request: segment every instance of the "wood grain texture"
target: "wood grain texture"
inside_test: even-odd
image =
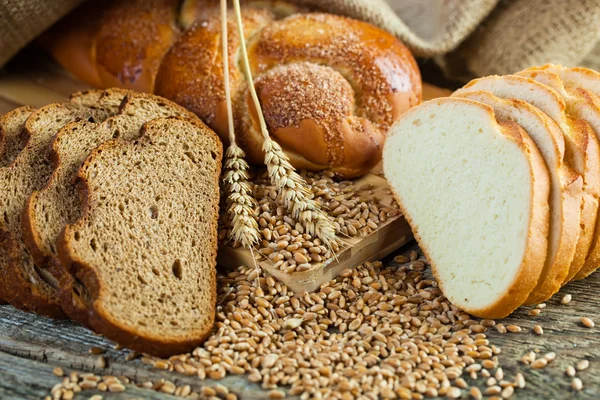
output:
[[[534,317],[527,314],[531,308],[522,308],[506,319],[496,321],[505,325],[514,324],[523,327],[523,332],[500,334],[492,328],[487,333],[490,343],[503,349],[498,359],[509,380],[519,371],[523,373],[527,382],[527,388],[517,392],[517,399],[598,399],[600,395],[600,328],[587,329],[579,323],[580,316],[589,316],[600,323],[600,300],[596,292],[600,282],[600,273],[596,272],[586,280],[569,283],[547,305],[540,315]],[[10,377],[0,381],[0,398],[32,398],[25,395],[47,392],[59,380],[52,373],[52,367],[59,366],[66,370],[75,370],[107,375],[124,375],[139,382],[147,380],[168,379],[179,385],[188,384],[198,391],[202,385],[214,385],[216,381],[200,381],[195,377],[186,377],[179,374],[155,369],[143,364],[140,360],[126,361],[127,350],[114,350],[112,343],[84,328],[69,322],[58,322],[16,310],[10,306],[0,306],[0,376]],[[257,386],[246,381],[244,377],[232,376],[219,382],[244,399],[257,399],[266,398],[266,393]],[[558,358],[542,370],[534,370],[518,361],[525,353],[538,350],[540,355],[552,351],[556,352]],[[589,360],[590,368],[577,374],[584,382],[584,390],[576,395],[570,389],[570,379],[563,374],[567,366],[574,365],[583,358]],[[87,352],[93,346],[104,348],[108,364],[106,369],[99,370],[95,363],[97,357]],[[561,306],[560,301],[564,293],[570,293],[574,296],[570,304]],[[533,334],[532,329],[535,324],[541,325],[545,331],[541,337]],[[169,399],[173,397],[154,393],[141,398]],[[37,392],[28,392],[18,386],[31,386]],[[6,392],[17,397],[1,397]],[[475,383],[482,388],[482,380]],[[119,399],[129,397],[113,397]]]
[[[114,343],[80,326],[68,321],[56,321],[17,310],[10,306],[0,306],[0,377],[4,367],[8,372],[11,364],[24,364],[14,372],[10,372],[26,384],[37,382],[37,371],[42,369],[51,374],[54,367],[59,366],[66,371],[75,371],[90,372],[100,375],[124,375],[137,382],[152,380],[167,379],[179,386],[188,384],[197,391],[204,386],[218,383],[209,379],[202,381],[195,377],[189,377],[175,373],[156,369],[144,364],[138,359],[131,361],[124,360],[129,350],[114,350]],[[236,393],[244,393],[245,398],[260,398],[265,395],[258,385],[249,382],[243,378],[232,376],[218,382]],[[90,347],[99,347],[107,351],[102,355],[107,361],[107,368],[99,369],[96,363],[98,356],[89,353]],[[49,392],[53,385],[59,382],[59,378],[44,380],[45,391]],[[4,384],[0,378],[0,395]],[[12,384],[6,383],[8,391]],[[169,399],[173,396],[161,397],[157,394],[161,398]],[[27,371],[30,367],[29,377]]]
[[[0,352],[0,375],[2,378],[0,381],[0,399],[22,400],[41,399],[50,394],[48,388],[59,382],[59,378],[56,377],[46,363],[29,359],[25,359],[5,353]],[[152,390],[139,388],[134,385],[127,385],[127,392],[119,393],[113,393],[105,395],[105,399],[120,400],[146,399],[153,400],[181,399],[182,398],[156,392]],[[75,400],[87,399],[94,394],[105,394],[96,390],[90,390],[81,392],[75,396]]]

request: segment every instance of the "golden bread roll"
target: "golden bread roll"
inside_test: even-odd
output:
[[[364,174],[380,161],[385,134],[393,121],[409,108],[421,102],[422,94],[420,74],[416,62],[407,48],[394,36],[370,24],[332,14],[310,13],[289,3],[273,0],[243,2],[244,32],[257,89],[270,133],[289,155],[293,166],[314,171],[330,169],[346,179]],[[186,0],[181,5],[175,0],[128,1],[105,3],[103,8],[87,3],[48,33],[43,40],[45,46],[60,64],[88,83],[101,88],[116,86],[156,93],[189,108],[217,132],[225,143],[228,137],[220,39],[220,16],[217,0]],[[238,58],[240,39],[232,12],[229,22],[230,75],[236,132],[251,161],[259,164],[263,159],[262,138]]]

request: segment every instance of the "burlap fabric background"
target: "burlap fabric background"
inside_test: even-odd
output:
[[[532,66],[550,62],[572,66],[577,65],[584,65],[600,71],[600,65],[598,58],[600,54],[592,51],[600,38],[600,0],[502,0],[487,19],[452,53],[437,59],[452,76],[464,77],[511,73]]]
[[[0,0],[0,66],[10,59],[14,54],[37,36],[52,24],[66,14],[82,1],[80,0]]]
[[[510,73],[532,65],[550,62],[571,65],[585,65],[600,70],[600,48],[594,50],[600,38],[600,0],[327,0],[292,0],[298,3],[334,13],[341,14],[368,21],[389,31],[405,42],[418,57],[433,57],[450,76],[466,79],[473,76]],[[27,43],[78,4],[82,0],[0,0],[0,66]]]

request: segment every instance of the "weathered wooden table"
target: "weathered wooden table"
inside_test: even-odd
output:
[[[529,316],[527,308],[520,309],[514,315],[502,322],[506,325],[517,324],[523,328],[523,332],[501,334],[492,329],[488,333],[490,343],[502,348],[500,363],[511,376],[518,371],[523,372],[527,381],[527,389],[517,392],[515,398],[560,400],[569,398],[600,399],[600,328],[600,271],[585,280],[570,283],[550,301],[539,316]],[[58,322],[16,310],[10,306],[0,306],[0,399],[42,399],[59,380],[51,371],[56,365],[68,370],[95,372],[102,375],[125,375],[137,381],[168,379],[179,385],[189,384],[197,390],[204,385],[217,383],[151,368],[138,360],[126,361],[127,350],[113,350],[112,343],[73,323],[64,321]],[[12,63],[0,76],[0,114],[27,102],[37,106],[64,99],[69,93],[86,88],[47,60],[32,63],[29,58],[21,58]],[[244,399],[265,398],[265,392],[257,385],[249,383],[242,377],[229,377],[219,382]],[[558,358],[545,369],[538,371],[519,363],[519,358],[530,351],[556,352]],[[566,367],[584,359],[590,360],[590,368],[578,373],[584,384],[584,390],[577,394],[570,390],[570,380],[564,373]],[[132,385],[125,393],[105,395],[111,399],[169,399],[175,397],[150,390],[140,389]],[[100,370],[96,364],[97,356],[89,353],[89,349],[94,346],[106,349],[107,367]],[[578,323],[581,316],[588,316],[596,321],[597,326],[591,330]],[[436,97],[446,94],[446,90],[426,86],[426,97]],[[565,292],[574,295],[569,305],[560,305],[560,299]],[[538,337],[531,330],[536,323],[543,327],[545,333]],[[76,399],[88,399],[94,392],[77,393]]]
[[[598,287],[600,287],[600,272],[583,281],[569,283],[561,292],[573,294],[573,300],[567,305],[560,305],[561,294],[556,295],[537,317],[529,316],[526,308],[520,309],[512,316],[502,321],[505,325],[516,324],[523,328],[523,332],[500,334],[493,329],[487,332],[490,342],[501,348],[500,363],[507,374],[512,375],[518,371],[524,373],[527,383],[526,389],[518,391],[515,398],[530,399],[600,399],[600,328],[587,329],[579,323],[580,316],[589,316],[600,322]],[[203,385],[217,383],[155,369],[143,364],[140,360],[126,361],[127,350],[113,350],[112,343],[82,327],[67,321],[58,322],[16,310],[10,306],[0,306],[0,399],[42,399],[59,380],[52,372],[53,367],[59,366],[66,370],[93,372],[104,375],[124,375],[139,381],[167,379],[179,385],[188,384],[197,390]],[[265,398],[265,392],[257,385],[249,383],[242,377],[229,377],[219,382],[244,399],[256,399]],[[518,361],[525,353],[538,350],[542,353],[555,351],[558,358],[542,370],[534,370]],[[578,394],[570,391],[570,379],[564,373],[566,367],[583,359],[590,360],[590,368],[577,374],[584,383],[584,390]],[[131,386],[123,393],[106,396],[111,399],[171,399],[176,397]],[[94,346],[106,349],[107,368],[100,370],[96,365],[97,356],[89,354],[89,349]],[[541,324],[545,333],[538,337],[531,330],[535,324]],[[87,399],[93,392],[79,393],[76,399]]]

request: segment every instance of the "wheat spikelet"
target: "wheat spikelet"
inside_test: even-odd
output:
[[[317,202],[313,200],[312,192],[308,188],[306,183],[303,179],[293,168],[289,162],[289,159],[278,143],[269,138],[263,142],[263,149],[265,153],[265,162],[271,183],[278,189],[285,208],[291,213],[292,217],[298,219],[303,225],[307,233],[320,239],[325,245],[330,247],[333,242],[338,240],[335,229],[330,219],[322,210]]]
[[[254,209],[255,201],[251,194],[252,190],[248,180],[248,165],[245,159],[245,152],[236,144],[231,99],[229,78],[227,24],[227,0],[221,0],[221,14],[222,44],[224,71],[224,80],[230,144],[226,152],[224,165],[225,169],[223,180],[225,184],[224,189],[227,194],[227,212],[230,218],[232,228],[229,234],[229,240],[250,250],[259,240],[258,226]]]
[[[226,170],[223,179],[227,193],[227,213],[229,214],[232,228],[229,235],[229,239],[235,243],[237,243],[248,249],[252,248],[259,240],[258,225],[256,221],[255,206],[255,201],[251,194],[252,190],[248,181],[247,164],[244,159],[245,154],[241,148],[234,144],[231,144],[226,152],[225,166]]]
[[[263,150],[265,154],[265,162],[272,184],[276,186],[287,210],[303,225],[308,233],[320,239],[326,246],[331,247],[333,242],[338,242],[335,229],[331,221],[312,198],[312,194],[303,178],[296,173],[283,149],[269,135],[260,104],[254,85],[249,63],[244,37],[244,32],[239,0],[233,0],[239,33],[241,56],[250,93],[257,112],[260,127],[263,138]]]

